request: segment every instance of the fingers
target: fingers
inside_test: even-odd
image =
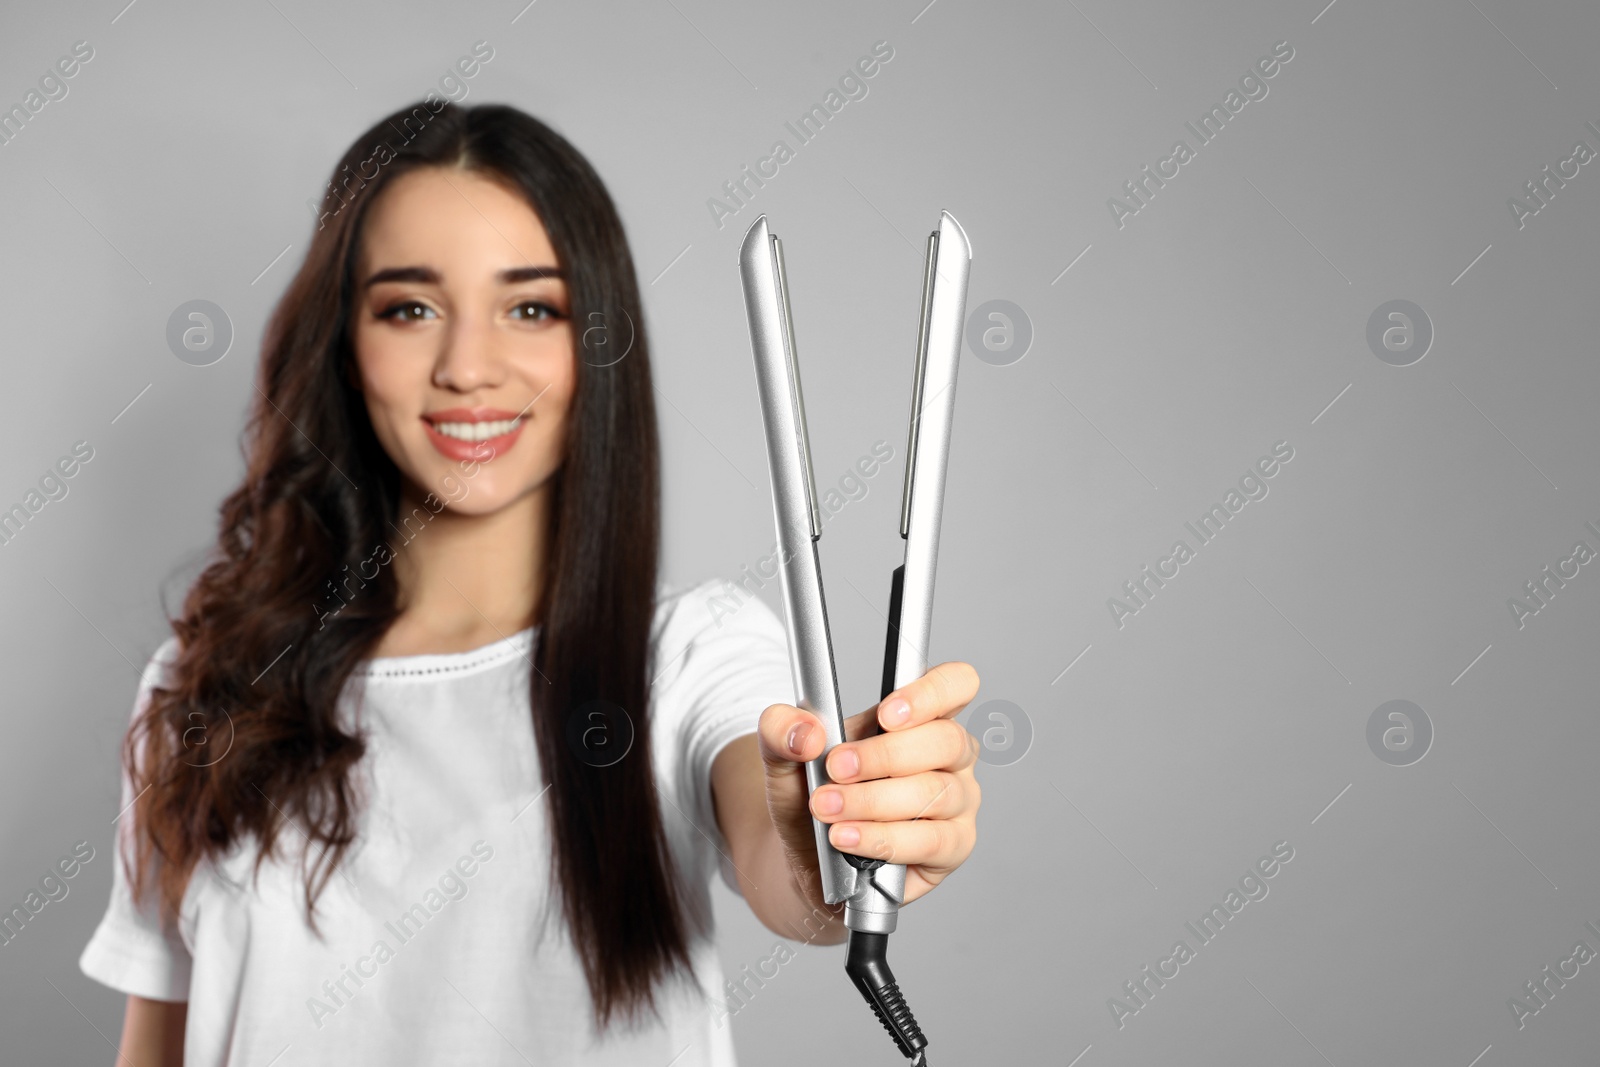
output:
[[[889,778],[845,786],[831,784],[819,787],[810,799],[810,812],[820,820],[830,823],[857,820],[885,822],[951,818],[967,812],[978,786],[974,780],[939,770],[902,778]]]
[[[792,764],[814,759],[821,755],[826,743],[825,733],[821,720],[813,714],[787,704],[775,704],[765,709],[759,718],[757,736],[762,759],[769,773],[779,769],[789,772]]]
[[[884,730],[901,730],[940,718],[953,718],[972,700],[979,688],[979,676],[969,663],[954,661],[937,665],[915,680],[891,692],[878,706],[878,719]]]
[[[913,730],[903,729],[837,745],[829,752],[826,768],[833,782],[845,783],[890,777],[904,777],[929,771],[959,771],[971,766],[976,761],[977,741],[960,723],[948,718],[937,718]]]
[[[829,830],[829,839],[835,848],[845,852],[894,863],[933,869],[951,869],[960,865],[970,854],[976,842],[976,829],[969,820],[919,820],[914,821],[845,823],[833,824]]]

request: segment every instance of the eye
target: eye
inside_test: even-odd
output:
[[[422,302],[415,300],[404,300],[391,305],[376,316],[378,319],[410,322],[418,319],[410,313],[415,312],[431,313],[432,309]]]
[[[554,321],[565,317],[561,311],[548,303],[536,300],[528,300],[515,305],[512,309],[513,317],[539,322],[544,321]]]

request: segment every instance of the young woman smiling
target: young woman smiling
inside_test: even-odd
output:
[[[633,263],[615,207],[591,166],[563,137],[513,107],[440,104],[401,111],[356,139],[339,167],[367,158],[375,141],[411,134],[322,226],[268,326],[246,443],[247,475],[222,506],[217,550],[144,673],[124,747],[122,846],[109,908],[80,962],[85,973],[129,995],[120,1052],[139,1067],[383,1063],[732,1065],[732,1041],[711,1007],[724,991],[711,928],[710,875],[717,867],[765,925],[784,937],[836,944],[845,934],[836,910],[822,902],[810,818],[814,811],[842,850],[908,863],[907,902],[927,894],[972,852],[979,799],[972,738],[954,719],[978,689],[971,666],[946,662],[848,722],[850,741],[829,754],[830,784],[807,803],[802,764],[823,750],[821,723],[795,706],[782,623],[759,601],[715,625],[707,606],[714,582],[672,591],[658,582],[658,454],[648,346]],[[591,360],[594,327],[633,332],[626,356]]]

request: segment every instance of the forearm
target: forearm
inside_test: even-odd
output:
[[[129,995],[126,1006],[123,1030],[116,1065],[122,1067],[179,1067],[183,1064],[187,1003],[160,1001]]]
[[[841,943],[847,935],[842,920],[842,906],[832,907],[822,902],[814,855],[792,856],[768,810],[763,763],[754,734],[731,742],[718,756],[713,770],[713,790],[718,821],[728,845],[741,892],[754,914],[767,928],[782,937],[820,945]]]
[[[816,903],[806,895],[799,880],[802,876],[817,882],[818,874],[814,869],[807,869],[803,875],[797,875],[776,830],[769,821],[766,832],[749,845],[749,867],[745,868],[751,876],[752,884],[747,886],[741,877],[741,890],[752,910],[768,929],[781,936],[812,944],[829,945],[842,942],[846,936],[842,908],[820,903],[820,886],[814,889]]]

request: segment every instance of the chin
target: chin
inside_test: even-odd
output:
[[[475,489],[454,502],[446,500],[446,509],[457,515],[473,517],[491,515],[523,499],[531,489],[519,491],[497,489],[486,491],[479,491]]]
[[[550,476],[535,470],[518,470],[504,464],[505,456],[496,461],[468,467],[469,474],[452,464],[437,467],[431,463],[425,473],[430,480],[416,483],[455,514],[471,516],[492,514],[519,501],[536,492],[548,482]]]

